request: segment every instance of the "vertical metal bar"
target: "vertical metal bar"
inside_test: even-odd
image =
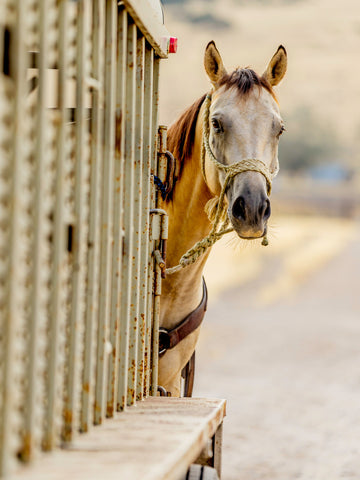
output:
[[[134,197],[134,161],[135,139],[135,115],[136,63],[136,49],[137,29],[130,17],[128,17],[127,38],[127,46],[126,67],[124,71],[126,78],[125,126],[125,142],[124,149],[125,157],[124,192],[124,222],[123,255],[121,306],[120,360],[119,361],[119,383],[118,406],[120,410],[125,408],[127,398],[128,376],[128,365],[129,361],[128,354],[130,322],[130,301],[131,289],[130,280],[132,273],[133,241],[134,217],[134,209],[133,205]]]
[[[80,429],[84,432],[89,430],[94,418],[94,405],[96,370],[97,332],[99,309],[100,273],[100,244],[102,188],[103,161],[104,99],[104,66],[105,34],[105,0],[93,0],[92,5],[92,49],[93,53],[92,62],[92,76],[98,83],[98,88],[93,90],[92,95],[91,134],[91,162],[90,185],[90,205],[88,267],[88,276],[85,333],[84,368],[82,383],[82,401]]]
[[[49,146],[49,138],[51,125],[46,110],[46,103],[48,92],[48,85],[46,81],[46,69],[48,65],[51,51],[48,47],[48,40],[46,35],[49,25],[49,12],[51,8],[51,0],[44,1],[39,4],[39,77],[36,148],[34,186],[33,248],[32,275],[33,280],[30,305],[30,312],[28,328],[29,335],[28,342],[28,362],[26,368],[27,385],[26,394],[26,408],[24,418],[23,443],[21,449],[21,456],[23,460],[30,460],[40,446],[42,430],[44,423],[44,389],[46,333],[49,297],[50,263],[49,265],[50,246],[48,240],[51,234],[50,214],[52,206],[48,186],[51,181],[50,174],[53,150]]]
[[[117,17],[117,0],[106,0],[106,13],[105,84],[105,118],[104,141],[103,184],[102,219],[101,229],[100,276],[101,280],[100,285],[99,319],[98,330],[97,362],[94,419],[95,424],[101,423],[105,413],[108,364],[108,356],[113,347],[109,341],[109,319],[111,300],[110,294],[113,235],[113,190],[115,123],[115,83]]]
[[[86,117],[87,85],[90,69],[90,22],[91,18],[90,3],[84,0],[80,0],[77,4],[77,52],[76,75],[76,135],[74,201],[75,199],[75,224],[72,247],[73,251],[72,300],[68,338],[67,376],[65,384],[64,417],[63,440],[71,441],[75,431],[79,429],[80,412],[81,386],[85,313],[85,297],[86,293],[88,221],[89,159],[89,145],[88,126]]]
[[[152,312],[153,308],[153,290],[154,268],[154,260],[152,254],[154,247],[154,243],[151,236],[151,222],[149,226],[148,264],[147,293],[146,318],[146,338],[145,361],[145,386],[144,395],[147,396],[150,394],[151,365]],[[153,178],[154,170],[154,147],[155,129],[153,124],[154,118],[153,112],[154,76],[154,54],[153,49],[149,45],[147,57],[148,57],[149,81],[145,83],[146,93],[148,88],[149,102],[149,118],[148,141],[149,145],[148,152],[150,167],[149,190],[149,208],[155,208],[155,191]]]
[[[112,352],[109,364],[109,372],[107,394],[107,415],[110,417],[117,408],[118,398],[118,370],[121,326],[120,319],[121,279],[122,255],[123,227],[123,213],[124,151],[124,125],[125,88],[126,48],[127,15],[124,8],[119,8],[118,15],[117,41],[116,56],[116,99],[115,122],[115,139],[114,172],[113,186],[114,190],[113,207],[114,211],[113,226],[114,238],[112,272],[111,287],[111,310],[110,317],[111,321],[110,332],[110,342],[112,346]]]
[[[142,173],[143,151],[143,127],[144,93],[144,63],[145,39],[138,30],[137,48],[136,51],[136,87],[135,126],[135,146],[134,179],[134,208],[135,212],[134,223],[132,266],[131,287],[130,319],[131,325],[130,333],[129,356],[128,405],[134,404],[136,400],[136,395],[138,368],[139,366],[137,357],[141,322],[139,315],[139,300],[141,245],[141,225],[142,203]]]
[[[13,373],[11,380],[12,386],[14,394],[13,398],[7,397],[12,405],[12,409],[17,411],[16,439],[12,438],[12,446],[21,454],[26,446],[28,440],[24,434],[29,411],[28,393],[30,389],[29,366],[30,344],[29,327],[32,323],[32,298],[34,283],[34,224],[36,172],[37,160],[36,156],[38,140],[38,96],[36,92],[31,98],[27,96],[26,71],[26,52],[35,46],[38,48],[39,18],[38,3],[34,0],[29,0],[25,7],[22,1],[16,2],[16,9],[18,16],[18,28],[22,30],[13,36],[10,46],[18,41],[16,55],[13,51],[9,70],[11,74],[11,63],[15,64],[15,57],[18,62],[16,68],[16,129],[13,133],[14,149],[14,157],[12,163],[14,170],[13,210],[12,214],[13,226],[13,239],[11,243],[14,250],[12,254],[10,296],[11,302],[10,319],[13,329],[17,328],[13,357],[8,360],[12,363]],[[11,14],[6,18],[11,19]]]
[[[124,256],[123,252],[125,237],[125,213],[124,209],[125,199],[124,188],[125,190],[125,161],[126,157],[125,146],[126,105],[127,57],[128,16],[126,10],[120,6],[118,26],[118,57],[117,66],[118,70],[117,77],[116,127],[116,169],[120,168],[120,190],[116,189],[118,191],[120,215],[119,222],[119,262],[121,266],[119,280],[117,298],[120,320],[118,338],[118,347],[119,351],[116,365],[114,366],[116,370],[116,374],[112,374],[110,367],[110,376],[115,379],[114,384],[116,400],[116,409],[121,411],[125,406],[125,402],[124,397],[119,396],[121,391],[125,392],[127,389],[127,383],[125,377],[127,366],[127,358],[128,330],[129,326],[125,308],[123,304],[125,300],[123,291],[125,287],[123,282],[125,277],[123,273],[124,268]]]
[[[72,304],[74,260],[75,205],[74,190],[76,154],[75,139],[75,125],[71,114],[74,100],[71,95],[76,83],[76,38],[77,34],[76,25],[76,5],[69,2],[62,2],[60,17],[60,28],[64,30],[63,38],[60,42],[60,60],[62,69],[59,80],[64,82],[63,86],[65,95],[61,121],[64,123],[62,136],[63,159],[64,181],[62,194],[64,203],[63,213],[64,217],[66,260],[63,282],[63,296],[65,323],[62,333],[63,338],[62,367],[63,382],[62,389],[62,411],[61,434],[64,439],[67,429],[71,430],[71,419],[66,414],[65,401],[68,397],[69,391],[68,387],[71,380],[71,369],[68,368],[70,355],[71,336]]]
[[[152,310],[151,314],[152,328],[152,344],[151,367],[151,395],[156,396],[157,394],[158,370],[158,330],[159,326],[160,302],[158,295],[154,292]],[[154,58],[153,79],[153,99],[152,118],[153,136],[151,156],[152,162],[152,171],[153,175],[157,175],[157,136],[158,114],[159,90],[159,68],[160,60],[159,56]],[[152,191],[152,204],[155,205],[156,199],[155,190],[153,186]],[[154,271],[154,277],[158,275],[158,271]],[[155,269],[155,262],[152,263],[152,268]],[[154,284],[156,285],[157,280],[155,277]]]
[[[55,196],[52,216],[54,220],[53,247],[53,259],[51,275],[51,293],[49,311],[48,344],[48,356],[46,382],[46,393],[45,430],[42,442],[44,450],[50,450],[58,443],[61,429],[62,411],[62,392],[64,372],[63,366],[64,360],[64,337],[63,332],[65,327],[66,313],[65,305],[67,294],[67,285],[66,278],[68,274],[67,268],[66,233],[65,187],[66,125],[68,120],[66,107],[67,103],[66,73],[67,57],[66,31],[67,9],[67,2],[62,2],[57,10],[57,4],[53,3],[49,13],[53,22],[59,19],[59,30],[53,33],[48,39],[47,45],[50,50],[51,59],[50,64],[57,64],[59,73],[57,97],[59,109],[48,113],[55,124],[53,132],[53,152],[56,162],[55,182]],[[57,30],[56,26],[52,26],[53,30]],[[55,126],[57,126],[57,131],[55,136]]]
[[[25,291],[19,272],[20,261],[23,251],[22,246],[19,242],[22,222],[21,208],[21,169],[19,163],[22,158],[20,149],[22,145],[21,135],[22,122],[21,109],[23,105],[25,84],[24,79],[25,68],[24,57],[24,18],[20,15],[19,8],[15,1],[7,1],[0,6],[0,63],[1,67],[0,82],[0,240],[0,405],[0,476],[8,474],[12,469],[19,441],[17,429],[17,393],[19,389],[18,354],[18,347],[21,342],[19,335],[19,322],[23,320],[22,304]]]
[[[152,294],[148,284],[149,280],[149,260],[151,257],[149,250],[150,207],[151,193],[151,154],[152,132],[152,107],[153,79],[153,52],[151,47],[146,41],[145,58],[144,103],[143,161],[142,168],[142,199],[143,197],[141,224],[141,265],[139,319],[141,323],[141,339],[138,350],[138,367],[137,398],[141,400],[143,397],[148,395],[149,364],[148,359],[149,352],[148,345],[148,339],[151,335],[151,331],[149,321],[147,309],[149,300]]]

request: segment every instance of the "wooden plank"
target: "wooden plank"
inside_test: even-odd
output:
[[[225,417],[226,400],[191,398],[170,398],[150,397],[111,419],[105,420],[102,426],[94,429],[86,435],[81,436],[65,450],[45,456],[28,468],[20,470],[10,477],[11,480],[62,480],[66,478],[76,478],[76,480],[97,480],[104,477],[108,480],[116,479],[147,480],[177,480],[186,473],[188,466],[196,460],[209,439],[213,437]]]

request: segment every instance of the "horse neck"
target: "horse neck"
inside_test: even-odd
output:
[[[169,216],[169,236],[167,252],[167,267],[177,266],[182,255],[196,243],[207,235],[212,228],[204,209],[205,205],[212,196],[204,180],[201,170],[201,157],[202,127],[198,119],[196,130],[194,146],[191,158],[187,159],[183,167],[181,178],[177,182],[172,201],[163,205]],[[193,264],[172,275],[168,275],[163,282],[162,288],[161,311],[161,325],[167,328],[172,328],[181,321],[184,317],[198,306],[202,297],[202,275],[204,266],[210,250],[209,250]],[[203,118],[200,111],[199,119]]]

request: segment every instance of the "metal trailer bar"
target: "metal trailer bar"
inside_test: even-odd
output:
[[[92,6],[92,58],[91,77],[96,80],[98,86],[92,90],[91,142],[90,201],[90,212],[88,246],[88,267],[87,298],[85,328],[84,368],[82,382],[81,416],[80,425],[81,431],[85,432],[90,429],[94,418],[94,409],[96,366],[97,340],[99,307],[100,275],[100,266],[99,262],[100,252],[100,247],[102,180],[102,171],[104,124],[104,68],[105,34],[105,0],[95,0]]]
[[[143,267],[140,271],[139,320],[139,329],[141,337],[138,346],[138,362],[137,371],[138,373],[136,394],[137,400],[141,400],[148,395],[148,390],[146,387],[146,380],[150,374],[148,373],[149,365],[147,359],[147,337],[150,333],[151,329],[148,329],[147,302],[149,295],[148,283],[149,269],[148,261],[149,251],[149,232],[150,220],[149,216],[150,206],[150,186],[151,164],[151,148],[152,116],[153,60],[152,49],[146,41],[145,45],[144,72],[144,106],[143,117],[144,121],[143,130],[143,150],[142,173],[142,190],[141,223],[140,227],[141,237],[141,254],[140,263]]]
[[[45,422],[42,443],[43,450],[50,450],[60,442],[62,399],[64,352],[64,333],[66,318],[66,312],[65,308],[68,284],[68,257],[66,247],[66,206],[65,202],[66,188],[66,132],[67,114],[66,105],[67,101],[66,78],[67,49],[65,32],[66,24],[66,3],[62,1],[60,5],[53,1],[49,13],[49,24],[48,29],[53,32],[48,44],[50,52],[49,64],[57,64],[59,69],[59,77],[57,92],[58,110],[47,111],[53,124],[53,135],[51,147],[51,154],[54,158],[54,178],[52,182],[54,186],[51,215],[53,222],[51,243],[52,243],[51,282],[48,316],[48,347],[45,390],[46,394],[45,411]]]
[[[125,144],[124,148],[125,156],[124,189],[124,228],[122,282],[120,346],[120,360],[118,405],[121,410],[125,408],[127,403],[129,357],[128,352],[129,347],[131,287],[132,269],[134,217],[134,163],[135,159],[134,155],[135,143],[135,111],[136,101],[135,97],[136,81],[136,51],[137,29],[131,18],[128,15],[127,38],[127,47],[126,68],[125,72],[126,78],[125,126]]]
[[[38,11],[39,19],[38,93],[36,97],[36,148],[34,169],[33,206],[33,223],[31,275],[32,279],[29,309],[27,349],[27,359],[25,372],[26,378],[24,399],[26,403],[22,433],[21,458],[26,461],[30,460],[41,446],[42,434],[42,427],[45,416],[44,408],[45,394],[45,374],[46,370],[45,357],[48,339],[46,335],[48,316],[51,268],[50,263],[51,247],[49,239],[52,234],[51,216],[52,204],[52,189],[48,187],[52,182],[54,150],[51,146],[52,127],[46,107],[47,92],[46,71],[50,61],[51,46],[45,34],[50,26],[50,13],[53,6],[51,0],[40,3]]]
[[[23,98],[24,84],[22,77],[24,70],[23,59],[24,29],[16,38],[14,34],[16,21],[23,27],[25,18],[16,18],[13,12],[15,2],[2,2],[0,9],[0,62],[1,67],[0,80],[0,237],[0,386],[0,476],[9,472],[13,464],[18,440],[13,434],[16,423],[16,390],[14,380],[17,374],[18,362],[15,362],[16,344],[19,333],[19,323],[22,319],[18,293],[24,293],[22,281],[17,287],[19,263],[15,259],[22,258],[19,244],[13,240],[18,237],[21,227],[19,213],[19,203],[14,203],[12,211],[11,203],[21,189],[21,183],[19,163],[21,144],[14,134],[19,127],[21,120],[21,102]]]
[[[148,213],[153,202],[152,193],[154,187],[151,174],[152,167],[153,139],[153,86],[154,58],[153,51],[150,45],[146,42],[145,59],[145,81],[144,104],[144,117],[145,121],[144,128],[144,152],[143,173],[145,178],[144,207]],[[146,301],[144,305],[145,319],[145,342],[143,356],[144,354],[144,376],[141,380],[143,391],[143,397],[147,397],[150,393],[151,330],[151,325],[152,291],[153,287],[152,276],[152,250],[153,246],[149,234],[145,236],[142,248],[143,262],[146,267],[144,278]],[[150,219],[147,213],[143,227],[144,231],[150,232]]]
[[[97,350],[97,365],[94,416],[95,424],[100,424],[105,416],[106,402],[106,388],[108,368],[108,357],[113,348],[109,340],[109,332],[110,324],[109,319],[111,300],[111,275],[113,232],[113,192],[114,160],[115,122],[115,80],[117,19],[117,0],[107,0],[106,4],[105,39],[105,105],[104,109],[105,113],[103,167],[102,209],[101,222],[100,280],[100,291]]]
[[[136,400],[136,389],[138,370],[138,346],[142,341],[141,336],[139,304],[139,298],[141,295],[140,287],[141,233],[142,199],[142,172],[143,150],[143,127],[144,93],[144,62],[145,40],[141,33],[138,32],[136,51],[136,87],[135,94],[136,98],[135,111],[135,154],[133,171],[134,177],[134,222],[133,243],[132,266],[131,292],[130,307],[130,322],[132,326],[130,330],[128,381],[128,392],[127,401],[128,405],[134,404]]]
[[[125,47],[126,43],[122,41],[122,33],[126,28],[127,20],[125,11],[122,8],[120,11],[116,10],[117,19],[115,44],[115,54],[114,65],[116,65],[115,75],[116,77],[116,90],[113,102],[114,102],[114,155],[113,196],[113,252],[112,261],[111,284],[110,326],[109,339],[112,349],[110,356],[107,389],[107,404],[106,413],[107,417],[112,417],[117,409],[118,377],[119,347],[120,349],[120,312],[122,252],[123,212],[123,184],[124,170],[123,139],[124,135],[122,117],[122,107],[125,101],[125,84],[119,69],[119,63],[122,67],[126,53]]]
[[[158,300],[155,291],[156,280],[155,265],[153,257],[151,261],[152,278],[153,293],[154,293],[152,305],[149,305],[149,310],[148,314],[152,320],[151,327],[151,345],[149,345],[149,351],[151,351],[151,369],[150,392],[154,397],[157,393],[158,363],[158,338],[159,316]],[[157,136],[158,114],[159,90],[159,75],[160,59],[157,57],[154,58],[153,75],[153,99],[152,122],[153,129],[151,150],[152,166],[152,176],[157,175]],[[156,193],[152,177],[151,202],[154,206],[156,202]],[[155,249],[155,243],[153,240],[152,242],[153,252]]]
[[[80,421],[81,375],[83,364],[83,340],[85,321],[85,309],[88,241],[88,221],[89,211],[87,200],[89,193],[89,184],[90,178],[88,120],[86,116],[87,84],[86,79],[90,77],[90,26],[91,18],[90,3],[84,0],[80,0],[76,5],[77,9],[75,18],[77,30],[76,43],[77,59],[76,66],[76,117],[75,132],[76,132],[74,185],[75,189],[74,200],[74,211],[75,221],[72,246],[73,253],[72,276],[72,289],[71,310],[69,322],[67,361],[68,366],[65,387],[63,441],[71,441],[75,432],[79,429]]]
[[[125,136],[125,122],[123,121],[125,116],[126,73],[127,49],[127,27],[128,21],[126,9],[119,7],[118,14],[116,49],[116,80],[117,84],[116,93],[115,126],[114,181],[114,243],[111,293],[112,297],[111,308],[111,317],[113,321],[113,326],[110,330],[110,341],[113,347],[112,357],[109,363],[109,371],[107,395],[107,414],[119,410],[119,377],[121,358],[124,362],[124,355],[121,356],[120,341],[127,327],[126,318],[120,322],[122,290],[122,266],[124,230],[124,204]]]

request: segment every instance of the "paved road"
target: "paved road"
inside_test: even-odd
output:
[[[299,247],[291,247],[291,237],[287,237],[281,250],[274,246],[275,255],[261,254],[260,267],[239,286],[214,288],[221,280],[221,269],[216,260],[212,272],[218,272],[210,280],[214,294],[205,321],[197,356],[196,395],[228,398],[228,412],[224,431],[223,480],[347,480],[360,479],[360,227],[356,224],[329,225],[324,228],[315,229],[309,234],[309,226],[305,221],[299,237],[308,239]],[[236,265],[240,268],[242,258],[229,263],[229,271]],[[259,263],[257,253],[250,251],[253,261]],[[338,248],[327,248],[333,239]]]

